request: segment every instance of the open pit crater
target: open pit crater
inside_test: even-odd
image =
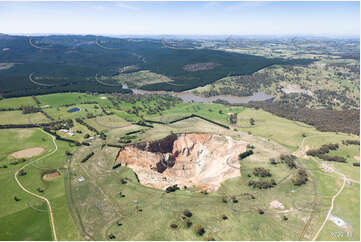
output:
[[[234,164],[238,164],[238,155],[242,152],[246,151],[247,142],[234,140],[229,136],[207,133],[184,133],[182,134],[173,134],[156,141],[142,142],[125,146],[125,148],[119,152],[117,159],[122,165],[130,168],[136,173],[141,184],[146,186],[160,189],[164,189],[177,184],[180,189],[194,187],[203,191],[214,191],[218,189],[223,181],[231,178],[240,176],[240,170],[235,168]]]

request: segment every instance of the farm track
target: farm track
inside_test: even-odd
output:
[[[337,192],[332,198],[331,201],[331,205],[326,217],[321,226],[316,233],[311,241],[315,241],[318,237],[328,220],[329,216],[330,216],[334,206],[334,200],[340,195],[344,188],[347,180],[360,184],[360,183],[351,179],[347,178],[344,174],[339,172],[335,170],[331,171],[343,177],[343,183],[341,187]],[[306,138],[319,137],[326,136],[324,137],[331,136],[336,136],[334,135],[315,135],[313,136],[304,137],[298,149],[298,150],[292,154],[300,156],[304,155],[305,151],[303,150],[302,149]],[[311,212],[311,214],[306,223],[299,240],[302,240],[310,225],[313,218],[313,216],[314,212]],[[316,194],[313,204],[316,205],[318,201],[317,200],[317,196]],[[317,164],[317,161],[312,157],[312,158]],[[298,153],[300,150],[301,154]]]
[[[68,188],[67,197],[70,211],[73,219],[75,223],[79,225],[81,230],[86,237],[87,235],[87,240],[95,240],[91,235],[87,233],[81,219],[80,214],[75,205],[74,204],[74,199],[72,193],[71,178],[71,174],[70,170],[71,166],[71,159],[69,159],[68,162],[67,167],[68,165],[67,174],[67,179],[65,180],[66,184],[66,188]]]
[[[18,170],[15,172],[14,176],[15,180],[20,188],[25,192],[31,195],[41,199],[45,201],[46,202],[49,209],[50,221],[52,230],[53,238],[56,242],[57,240],[57,238],[55,226],[53,214],[53,211],[50,202],[47,198],[36,194],[26,189],[20,182],[17,177],[18,174],[20,170],[22,170],[26,167],[30,165],[35,162],[39,161],[55,153],[58,149],[58,147],[55,141],[55,137],[40,129],[42,132],[52,137],[53,144],[55,145],[55,149],[50,153],[49,153],[42,157],[31,162],[26,164]]]
[[[315,241],[318,237],[320,233],[324,227],[327,222],[332,211],[334,206],[334,200],[340,195],[344,188],[346,183],[347,178],[346,177],[344,174],[336,171],[332,171],[335,173],[343,177],[343,183],[341,187],[336,194],[332,197],[331,204],[330,208],[324,221],[319,229],[313,238],[312,241]]]
[[[28,79],[29,77],[29,81],[36,85],[47,87],[53,87],[57,85],[53,84],[47,84],[38,82],[32,79],[32,77],[34,73],[30,73],[32,74],[29,74]]]

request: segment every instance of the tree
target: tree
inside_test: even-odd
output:
[[[250,118],[250,125],[253,125],[251,126],[255,125],[255,120],[252,118]]]
[[[237,124],[237,113],[231,113],[229,117],[231,125],[232,124]]]
[[[173,229],[177,229],[178,227],[178,225],[176,224],[172,224],[169,226]]]
[[[229,218],[224,214],[222,214],[221,217],[223,220],[227,220]]]
[[[205,233],[205,229],[200,225],[198,224],[194,226],[194,230],[196,234],[201,236]]]
[[[20,170],[19,172],[19,176],[25,176],[27,174],[24,170]]]
[[[184,210],[183,214],[187,217],[192,217],[192,213],[188,210],[186,210],[188,209]]]

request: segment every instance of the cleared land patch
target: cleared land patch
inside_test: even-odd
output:
[[[34,148],[30,148],[18,151],[10,155],[13,157],[18,159],[19,158],[30,158],[41,154],[45,149],[41,147],[32,147]]]
[[[139,71],[130,73],[122,73],[116,76],[112,77],[112,79],[126,85],[130,88],[139,88],[145,85],[155,84],[160,83],[169,83],[173,82],[173,80],[164,75],[159,74],[152,72],[148,70],[141,70],[143,71]],[[106,80],[110,78],[105,77],[104,76],[102,80],[106,81]]]
[[[206,70],[211,70],[219,66],[219,64],[212,62],[203,62],[205,63],[188,64],[183,67],[184,70],[187,71],[192,72]]]

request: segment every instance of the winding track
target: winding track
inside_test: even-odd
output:
[[[339,172],[335,170],[331,171],[343,177],[343,183],[341,187],[337,192],[332,198],[331,201],[331,205],[326,217],[321,226],[316,233],[313,238],[312,241],[315,241],[318,237],[328,220],[330,216],[334,206],[334,200],[340,195],[344,188],[347,180],[349,180],[357,183],[360,184],[360,183],[351,179],[347,178],[344,174]],[[299,150],[303,153],[304,151],[299,149],[303,148],[304,142],[306,138],[308,138],[320,136],[334,136],[332,135],[313,135],[315,136],[311,136],[305,137],[303,138],[300,146],[298,150],[294,152],[294,155],[297,155],[297,151],[299,151]],[[300,154],[299,156],[301,156]],[[302,237],[303,239],[303,236]]]
[[[332,198],[331,202],[331,206],[324,221],[319,229],[313,238],[312,241],[315,241],[324,227],[330,216],[334,206],[334,201],[336,198],[336,197],[340,195],[344,188],[346,183],[347,178],[346,177],[344,174],[336,171],[332,171],[335,173],[343,177],[343,183],[341,187],[338,191]]]
[[[31,195],[41,199],[45,201],[46,202],[49,209],[50,220],[52,229],[53,237],[54,240],[57,241],[57,237],[55,227],[54,221],[52,208],[49,200],[48,199],[44,197],[31,192],[24,187],[20,182],[17,177],[18,174],[20,170],[21,170],[35,162],[39,161],[55,153],[58,149],[58,147],[55,141],[55,137],[47,133],[41,129],[40,129],[42,132],[52,137],[53,144],[55,145],[55,149],[51,152],[40,158],[30,162],[26,164],[25,165],[15,172],[14,176],[15,180],[20,188],[25,192]]]

